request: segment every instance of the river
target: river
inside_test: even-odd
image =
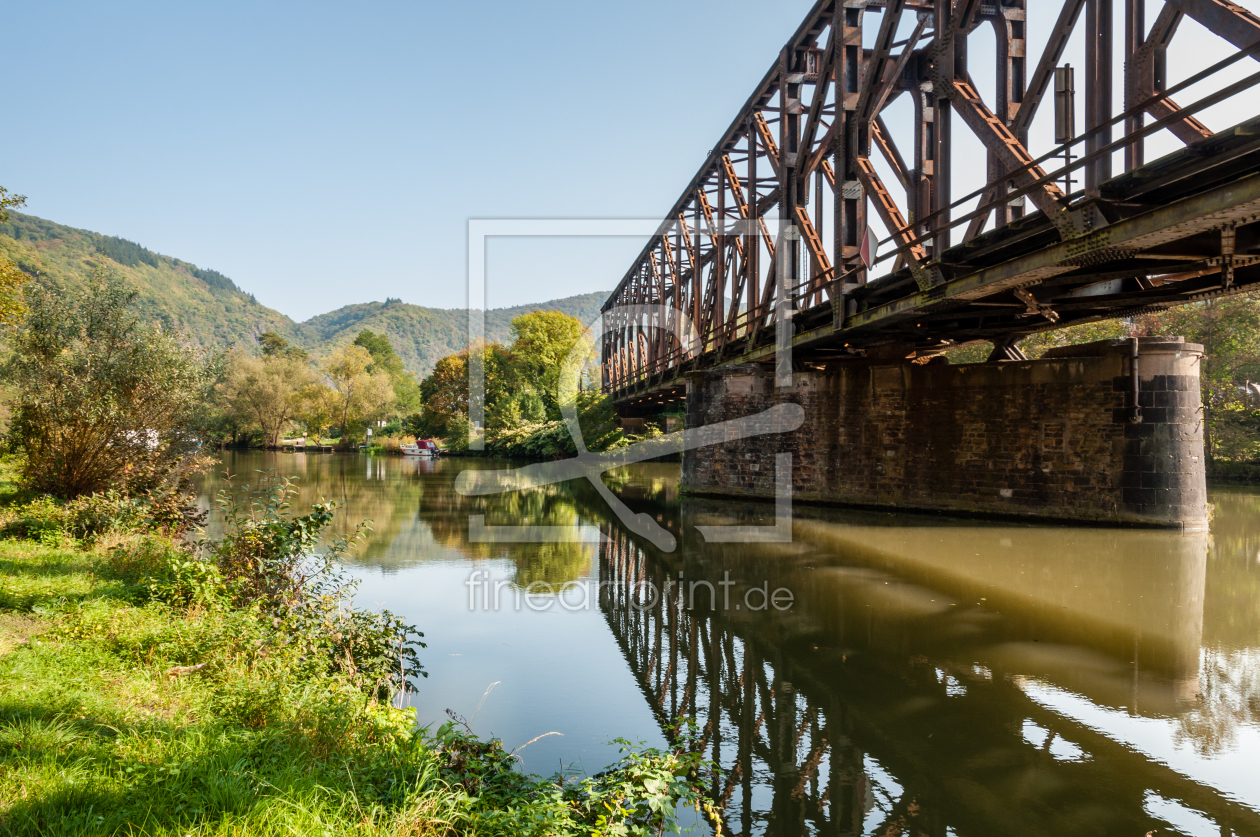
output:
[[[268,470],[298,479],[301,503],[337,499],[339,532],[371,518],[373,534],[350,560],[362,603],[387,607],[425,631],[424,677],[410,700],[420,724],[437,726],[454,711],[480,735],[499,737],[520,755],[525,769],[548,776],[561,768],[595,773],[617,757],[616,738],[667,747],[679,717],[693,718],[698,742],[723,769],[713,785],[733,834],[1028,835],[1260,834],[1260,492],[1216,489],[1211,534],[1023,524],[796,506],[789,540],[710,544],[696,526],[773,526],[773,504],[679,497],[677,465],[647,463],[607,474],[606,483],[633,512],[647,514],[677,538],[677,549],[665,553],[625,531],[592,486],[576,482],[485,498],[466,499],[453,489],[462,469],[506,467],[506,463],[455,458],[432,461],[339,454],[228,452],[201,488],[206,504],[232,474],[239,485]],[[569,542],[510,542],[520,524],[551,527]]]

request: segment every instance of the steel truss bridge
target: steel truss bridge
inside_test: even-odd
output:
[[[1148,26],[1145,0],[1053,0],[1059,15],[1041,56],[1028,55],[1025,0],[820,0],[793,35],[604,306],[602,384],[621,408],[677,396],[689,371],[731,363],[771,360],[779,328],[787,328],[798,364],[822,364],[863,356],[902,358],[928,355],[975,341],[993,341],[995,359],[1021,359],[1017,340],[1037,331],[1155,310],[1253,289],[1260,278],[1260,116],[1215,133],[1195,116],[1259,84],[1260,72],[1231,82],[1228,68],[1260,59],[1260,17],[1228,0],[1168,0]],[[1071,34],[1084,28],[1083,125],[1061,118],[1062,142],[1037,157],[1029,148],[1029,132],[1039,108],[1060,105],[1054,79]],[[1188,16],[1220,37],[1221,61],[1172,85],[1167,70],[1178,26]],[[995,90],[983,97],[968,71],[968,38],[981,27],[992,27],[996,45]],[[953,195],[954,174],[975,165],[954,143],[956,131],[970,131],[986,150],[987,183],[970,195]],[[1184,143],[1184,149],[1147,163],[1144,140],[1165,129]],[[884,120],[884,110],[902,95],[912,100],[912,126],[899,133]],[[869,269],[862,256],[871,211],[889,232]],[[871,155],[880,155],[897,182],[881,179]],[[1124,100],[1118,107],[1111,94],[1115,80],[1123,81]],[[1122,172],[1113,172],[1113,156],[1123,155]]]

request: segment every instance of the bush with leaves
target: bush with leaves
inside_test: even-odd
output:
[[[330,669],[345,675],[362,690],[382,698],[406,688],[408,674],[427,676],[419,662],[418,649],[423,648],[422,633],[386,609],[376,612],[353,607],[352,598],[358,583],[343,571],[338,560],[367,535],[368,522],[357,525],[353,536],[322,544],[324,530],[334,521],[335,503],[315,503],[307,514],[296,514],[290,501],[298,492],[292,481],[267,472],[252,486],[228,489],[219,496],[227,531],[218,541],[204,541],[199,545],[222,574],[228,596],[238,606],[255,605],[285,628],[284,632],[309,653],[324,657]]]
[[[146,323],[137,306],[137,292],[112,273],[99,268],[80,289],[66,289],[38,281],[26,288],[26,312],[9,340],[13,352],[3,371],[15,391],[10,441],[25,452],[22,480],[30,490],[69,499],[114,488],[130,496],[162,490],[176,490],[188,473],[204,466],[193,430],[218,374],[218,361],[181,341],[175,335]]]
[[[546,460],[571,457],[578,452],[565,420],[525,423],[499,430],[487,443],[487,449],[491,454],[504,457]],[[628,442],[619,427],[609,398],[601,393],[588,391],[576,394],[577,415],[587,449],[591,451],[605,451],[619,449]]]
[[[69,518],[65,507],[54,498],[44,495],[7,510],[7,520],[0,532],[0,537],[30,540],[49,546],[59,546],[66,535]]]
[[[713,827],[716,835],[721,835],[721,814],[703,792],[704,779],[715,768],[701,757],[693,735],[678,734],[673,752],[639,746],[618,738],[622,759],[594,776],[582,777],[569,773],[546,780],[519,771],[516,751],[508,752],[498,739],[486,741],[476,738],[463,720],[449,711],[452,719],[436,731],[428,745],[438,753],[440,776],[469,796],[470,817],[481,834],[570,835],[616,835],[647,837],[679,833],[678,808],[691,807],[702,813]]]

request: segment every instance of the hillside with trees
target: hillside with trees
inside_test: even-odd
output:
[[[179,330],[204,347],[226,347],[270,330],[294,339],[297,325],[288,317],[262,305],[217,271],[207,270],[175,258],[160,255],[130,241],[66,226],[12,211],[6,224],[0,224],[0,255],[16,264],[24,273],[66,291],[83,287],[87,277],[100,268],[116,273],[138,292],[136,305],[143,317],[169,330]]]
[[[146,319],[168,330],[181,331],[204,348],[243,347],[252,353],[261,334],[273,333],[306,352],[318,362],[353,342],[364,329],[386,336],[406,371],[419,378],[430,373],[438,359],[465,348],[467,329],[466,312],[460,309],[440,309],[408,304],[396,299],[345,306],[301,323],[260,303],[221,273],[152,251],[128,240],[66,226],[11,210],[7,222],[0,224],[0,260],[7,259],[24,273],[67,291],[80,288],[93,271],[103,269],[115,273],[138,292],[135,305]],[[510,321],[523,314],[540,310],[560,311],[588,324],[609,294],[600,292],[486,312],[486,337],[491,343],[510,340]]]
[[[386,335],[406,368],[418,376],[429,375],[438,359],[465,348],[467,331],[466,311],[456,309],[436,309],[391,300],[346,306],[301,323],[295,341],[317,355],[322,346],[331,350],[354,341],[357,335],[365,329]],[[488,310],[486,317],[486,341],[494,343],[511,342],[511,321],[525,314],[537,311],[560,311],[587,325],[597,317],[601,306],[608,296],[608,292],[597,292],[521,306]]]

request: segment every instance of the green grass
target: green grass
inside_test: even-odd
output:
[[[693,752],[666,753],[623,745],[623,761],[592,778],[571,774],[546,779],[522,774],[499,741],[480,741],[453,722],[433,731],[415,728],[414,713],[380,703],[359,679],[291,635],[294,628],[258,604],[233,608],[224,597],[163,599],[162,570],[190,557],[170,542],[141,531],[100,536],[92,549],[54,530],[39,534],[45,542],[0,537],[0,835],[78,835],[278,837],[282,835],[417,837],[428,835],[658,835],[674,830],[676,805],[695,806],[716,822],[716,809],[700,796],[708,766]],[[0,457],[0,529],[25,513],[30,497],[15,483],[19,462]]]
[[[658,835],[674,827],[676,804],[716,811],[698,795],[706,765],[694,755],[627,748],[622,762],[593,778],[569,775],[544,779],[523,774],[499,741],[483,742],[451,723],[436,731],[414,729],[414,714],[375,701],[348,676],[330,672],[327,659],[307,656],[272,616],[255,606],[241,609],[223,605],[175,607],[153,598],[149,582],[155,562],[170,560],[172,545],[151,536],[141,536],[105,552],[0,538],[0,835],[330,835]]]
[[[0,634],[9,638],[0,657],[0,834],[440,834],[466,817],[467,797],[439,777],[439,757],[423,736],[412,735],[412,714],[369,702],[336,678],[319,676],[276,643],[253,613],[238,611],[180,613],[158,602],[139,602],[137,587],[119,574],[107,556],[6,540],[0,543]],[[177,667],[205,666],[182,675]]]

